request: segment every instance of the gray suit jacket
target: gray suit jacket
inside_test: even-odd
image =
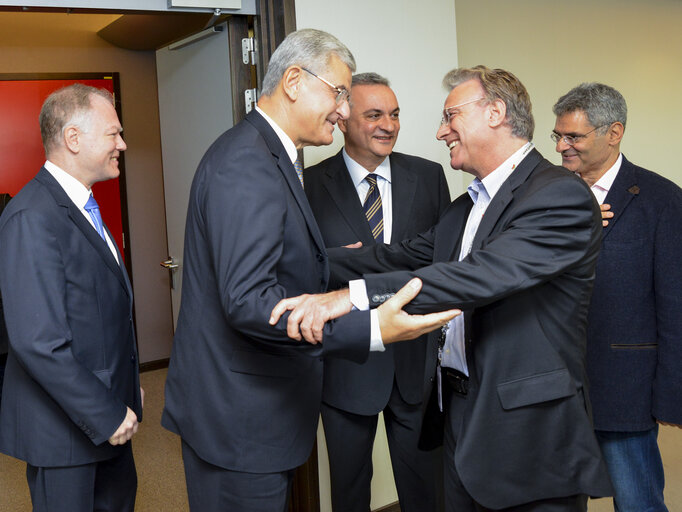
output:
[[[507,179],[489,205],[476,234],[470,255],[458,262],[462,232],[472,203],[467,193],[456,199],[433,229],[413,239],[386,247],[377,246],[351,255],[331,250],[333,281],[342,282],[356,276],[358,267],[364,269],[370,304],[378,305],[413,277],[420,277],[425,285],[406,310],[420,313],[461,307],[465,315],[467,361],[470,372],[470,390],[454,457],[465,489],[479,504],[496,509],[548,498],[581,494],[603,496],[611,494],[611,487],[592,428],[584,362],[587,313],[601,233],[600,212],[588,187],[572,173],[549,163],[534,149]],[[428,410],[423,431],[433,436],[436,431],[427,427],[441,416],[437,410]],[[437,365],[432,353],[432,370]]]

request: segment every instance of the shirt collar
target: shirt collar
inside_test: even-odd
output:
[[[277,125],[275,121],[270,118],[263,110],[256,106],[255,108],[258,113],[262,115],[275,132],[278,137],[282,143],[292,163],[292,164],[296,161],[298,157],[298,153],[295,145],[286,133]]]
[[[488,196],[487,199],[491,200],[495,195],[506,179],[507,179],[520,163],[534,147],[533,142],[527,142],[499,166],[485,177],[481,180],[475,179],[470,186],[473,186],[476,182],[476,189],[480,194],[480,187],[477,185],[480,183]],[[475,200],[470,189],[469,194],[475,202]]]
[[[44,164],[45,169],[52,175],[66,193],[69,198],[79,209],[83,209],[91,194],[91,190],[84,186],[81,182],[55,164],[48,160]]]
[[[623,157],[621,152],[616,161],[612,167],[604,173],[598,181],[593,184],[591,188],[598,188],[608,193],[616,178],[619,170],[621,166]]]
[[[342,155],[352,181],[356,189],[369,173],[370,172],[360,164],[351,158],[347,153],[344,146],[342,151]],[[390,183],[391,181],[391,177],[390,158],[387,156],[372,173],[381,177]]]

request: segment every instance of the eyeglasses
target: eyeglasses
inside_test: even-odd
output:
[[[443,111],[440,124],[442,126],[450,124],[452,118],[460,114],[460,110],[456,110],[466,105],[474,103],[481,100],[486,99],[482,97],[475,99],[464,102],[454,106],[446,107]]]
[[[584,134],[580,135],[561,135],[554,131],[550,134],[550,138],[557,144],[561,141],[570,146],[574,146],[579,140],[586,137],[593,132],[603,127],[607,126],[611,123],[608,123],[597,127]]]
[[[324,78],[320,76],[305,68],[300,68],[312,75],[333,89],[337,94],[335,99],[337,104],[340,104],[344,102],[349,100],[350,93],[347,89],[339,87],[334,85]]]

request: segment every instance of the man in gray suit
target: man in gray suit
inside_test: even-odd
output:
[[[393,151],[400,128],[398,101],[387,80],[374,72],[353,75],[349,118],[338,121],[345,140],[343,151],[305,170],[305,191],[327,247],[338,247],[360,241],[366,246],[414,236],[434,225],[451,200],[442,166],[434,162]],[[436,480],[433,469],[437,453],[418,450],[422,410],[422,387],[427,342],[425,337],[420,340],[389,345],[384,352],[372,352],[364,364],[328,357],[324,365],[322,416],[330,464],[332,502],[334,510],[348,512],[366,512],[370,506],[370,486],[372,475],[372,452],[379,412],[383,411],[392,464],[401,510],[405,512],[429,512],[436,509]],[[378,218],[373,224],[367,216],[374,198],[374,189],[381,204],[372,215]]]

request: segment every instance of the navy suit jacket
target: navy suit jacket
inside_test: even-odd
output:
[[[457,307],[464,309],[466,354],[470,376],[466,408],[456,436],[455,464],[465,489],[478,503],[495,510],[543,499],[580,494],[603,496],[611,494],[611,487],[591,423],[584,361],[587,312],[602,229],[598,207],[586,184],[570,172],[549,163],[534,149],[526,156],[497,192],[482,218],[469,256],[458,262],[462,233],[473,201],[465,193],[453,202],[434,228],[409,241],[354,251],[330,250],[333,285],[356,277],[358,269],[364,270],[370,305],[379,305],[413,277],[422,278],[423,287],[419,295],[405,308],[408,312],[425,313]],[[428,407],[422,434],[437,436],[443,432],[428,428],[442,417],[436,408]],[[435,373],[436,356],[433,352],[426,385]]]
[[[220,136],[210,147],[200,163],[191,188],[186,227],[182,300],[166,384],[166,404],[161,424],[180,435],[202,459],[214,465],[236,471],[259,473],[279,472],[296,467],[307,460],[315,440],[322,389],[323,355],[334,355],[364,362],[369,352],[370,325],[368,312],[355,312],[326,325],[323,343],[315,346],[286,337],[286,314],[275,327],[267,324],[272,309],[281,298],[326,291],[329,271],[325,245],[286,149],[268,123],[256,110],[240,123]]]
[[[0,284],[10,342],[0,420],[0,451],[36,466],[73,466],[115,457],[123,447],[111,446],[107,441],[125,418],[127,405],[142,419],[136,346],[132,316],[132,290],[125,269],[118,264],[108,246],[48,171],[43,168],[10,202],[0,218]]]
[[[426,335],[419,340],[388,345],[385,352],[372,352],[363,365],[336,358],[326,358],[324,368],[323,401],[337,408],[357,414],[374,415],[385,408],[393,388],[394,377],[403,400],[412,404],[420,403],[423,398],[422,389],[426,349]],[[375,243],[361,204],[341,152],[305,170],[305,191],[327,247],[337,247],[361,241],[366,247]],[[391,165],[392,223],[391,240],[402,240],[416,235],[434,225],[450,202],[449,192],[442,166],[422,158],[394,152],[389,156]]]
[[[669,180],[633,164],[623,157],[621,168],[605,200],[616,215],[604,230],[601,252],[598,260],[594,291],[589,313],[587,362],[591,398],[593,402],[595,429],[611,431],[639,431],[653,428],[655,419],[682,425],[682,264],[682,190]]]

